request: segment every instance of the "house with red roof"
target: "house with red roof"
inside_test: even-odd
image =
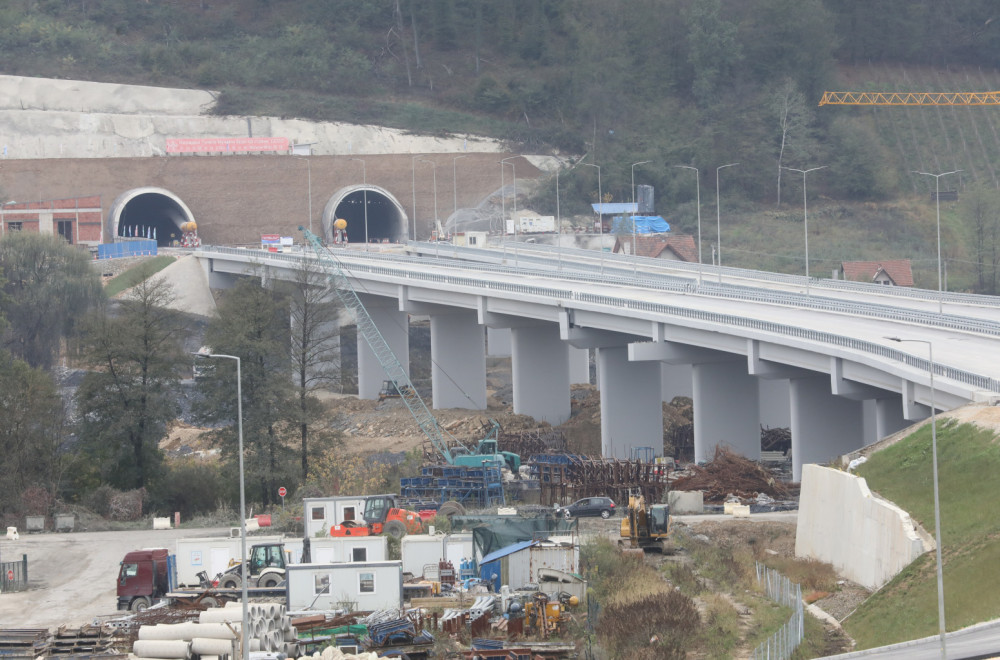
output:
[[[903,286],[912,287],[914,283],[912,274],[911,263],[910,259],[896,259],[898,260],[842,262],[840,273],[841,278],[846,280],[873,283],[891,286]]]
[[[697,250],[694,236],[688,235],[659,234],[647,235],[639,234],[634,236],[624,235],[617,235],[613,253],[636,254],[643,257],[690,262],[697,262]],[[635,250],[632,249],[633,238],[635,242]]]

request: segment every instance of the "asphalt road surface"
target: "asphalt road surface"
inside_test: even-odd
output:
[[[229,528],[204,528],[198,529],[146,530],[105,532],[22,534],[18,541],[11,541],[0,535],[0,561],[19,561],[24,554],[28,559],[28,589],[24,591],[0,593],[0,628],[56,628],[61,625],[76,626],[92,622],[95,617],[116,613],[116,580],[121,560],[127,552],[139,549],[165,547],[174,553],[176,538],[229,535]]]

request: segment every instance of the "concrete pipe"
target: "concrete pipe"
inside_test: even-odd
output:
[[[282,651],[286,656],[288,658],[293,658],[297,657],[298,651],[297,647],[297,643],[293,642],[287,642],[287,641],[283,644]]]
[[[260,640],[252,637],[249,641],[249,650],[252,652],[261,652],[261,647]]]
[[[283,641],[288,642],[292,642],[297,641],[297,632],[293,629],[289,630],[283,630],[282,633]]]
[[[214,623],[222,623],[229,622],[239,624],[241,623],[242,611],[223,608],[214,608],[199,613],[199,623],[205,624]]]
[[[229,601],[225,603],[224,608],[237,608],[242,609],[242,601]]]
[[[280,616],[278,610],[277,605],[272,603],[265,606],[266,612],[267,612],[266,616],[270,617],[271,619],[275,619]]]
[[[190,642],[179,640],[137,640],[133,646],[133,653],[138,656],[149,658],[156,658],[168,660],[177,659],[188,660],[191,656]]]
[[[278,612],[278,616],[283,619],[287,617],[287,608],[284,604],[280,604],[277,606]]]
[[[217,639],[196,637],[191,642],[191,652],[200,655],[235,655],[235,646],[232,640]]]
[[[191,636],[185,639],[193,639],[194,637],[205,638],[229,640],[238,638],[241,625],[238,621],[231,623],[206,623],[192,624],[193,627]]]
[[[182,623],[170,624],[144,625],[139,628],[137,640],[189,640],[194,636],[193,633],[197,624],[193,622],[180,622]]]

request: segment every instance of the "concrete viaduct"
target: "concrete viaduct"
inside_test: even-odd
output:
[[[143,158],[63,158],[4,160],[0,168],[0,188],[6,199],[20,202],[100,195],[104,215],[102,242],[112,242],[133,227],[153,227],[161,247],[180,237],[180,225],[189,220],[197,222],[202,241],[209,244],[258,245],[262,234],[295,235],[298,224],[306,225],[329,238],[334,218],[347,219],[350,243],[365,242],[365,207],[367,202],[367,239],[376,242],[429,238],[436,210],[443,224],[458,209],[474,207],[501,188],[500,154],[468,152],[394,155],[332,156],[252,155],[167,156]],[[527,159],[514,157],[518,180],[534,179],[540,172]],[[0,222],[0,232],[6,231],[7,222]]]
[[[557,425],[570,417],[570,383],[589,382],[589,351],[594,349],[601,400],[602,453],[628,459],[634,447],[652,446],[662,454],[662,402],[680,394],[694,397],[695,460],[709,459],[716,445],[726,445],[750,457],[760,457],[760,424],[791,427],[794,480],[799,480],[803,463],[824,463],[929,416],[932,398],[938,411],[1000,397],[1000,302],[984,296],[951,293],[939,314],[937,293],[813,279],[807,293],[804,278],[707,267],[704,280],[694,264],[669,263],[524,243],[491,250],[413,243],[390,252],[339,249],[336,253],[379,328],[405,368],[409,315],[429,315],[431,328],[433,407],[486,409],[486,354],[512,356],[514,410]],[[263,266],[267,278],[290,278],[293,271],[312,261],[311,254],[275,254],[230,248],[205,248],[197,253],[212,287],[223,287]],[[373,399],[383,378],[380,366],[365,346],[359,346],[359,393]],[[934,349],[934,392],[926,342]],[[911,340],[896,344],[888,336]]]

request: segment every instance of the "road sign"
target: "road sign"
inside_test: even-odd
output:
[[[287,491],[285,487],[279,487],[278,492],[279,496],[283,498],[287,495]]]
[[[13,581],[14,579],[14,571],[10,568],[7,572],[7,577],[8,581]]]

